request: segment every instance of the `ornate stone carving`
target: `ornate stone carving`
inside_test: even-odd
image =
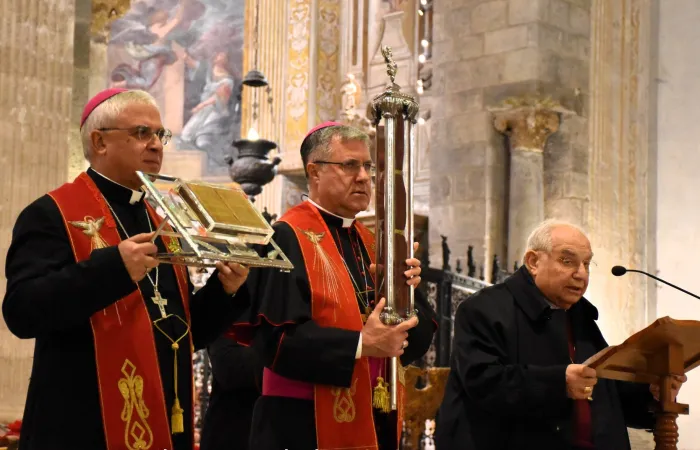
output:
[[[316,121],[320,122],[333,119],[338,108],[338,86],[339,82],[338,71],[340,40],[340,0],[321,0],[318,5],[317,38],[319,43],[317,50],[316,115]]]
[[[131,5],[131,0],[92,0],[92,12],[91,33],[96,36],[106,36],[108,29],[108,25],[114,20],[124,15],[129,9]]]
[[[560,123],[560,116],[571,112],[549,98],[540,99],[528,97],[509,98],[500,106],[488,109],[494,114],[494,126],[499,132],[508,136],[511,140],[510,144],[512,150],[521,150],[542,152],[549,136],[558,130]]]
[[[384,4],[385,3],[387,8],[388,8],[386,12],[389,13],[396,12],[401,10],[403,4],[407,3],[407,0],[384,0]]]
[[[359,96],[360,88],[353,74],[347,73],[345,82],[341,86],[341,117],[349,117],[354,115],[357,104],[357,99]]]
[[[299,143],[308,129],[308,102],[310,57],[309,53],[310,37],[311,8],[309,0],[290,0],[288,8],[288,55],[286,101],[287,118],[286,131],[287,144],[294,145],[298,139]]]
[[[357,100],[361,95],[361,89],[359,84],[353,74],[347,74],[345,82],[341,85],[340,90],[342,102],[342,107],[340,113],[340,122],[359,129],[367,133],[373,140],[376,130],[368,118],[357,113]],[[371,105],[368,105],[367,110],[371,110]]]

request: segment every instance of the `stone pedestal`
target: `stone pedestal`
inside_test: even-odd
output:
[[[545,219],[544,160],[544,150],[549,136],[559,129],[559,111],[554,110],[558,105],[542,103],[535,101],[532,105],[510,106],[492,109],[495,115],[494,127],[509,138],[510,152],[510,166],[508,212],[508,245],[507,250],[508,258],[504,267],[509,268],[520,261],[525,250],[527,238],[532,230]]]

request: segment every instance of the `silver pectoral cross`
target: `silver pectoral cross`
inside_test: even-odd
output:
[[[155,289],[154,292],[155,296],[153,297],[152,298],[153,303],[157,305],[159,308],[162,318],[165,318],[167,316],[165,308],[168,302],[167,299],[163,298],[160,293],[158,289]]]

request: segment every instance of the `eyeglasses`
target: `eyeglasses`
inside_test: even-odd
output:
[[[317,160],[312,163],[319,164],[323,164],[336,165],[340,166],[345,173],[349,175],[357,175],[362,167],[370,176],[375,176],[376,172],[376,166],[371,162],[361,162],[357,160],[349,160],[342,162],[335,162],[329,161]]]
[[[153,139],[153,135],[157,136],[163,145],[167,145],[172,137],[172,133],[170,130],[162,128],[154,131],[150,127],[144,126],[137,126],[130,128],[99,128],[98,131],[126,131],[140,141],[145,142],[149,142]]]

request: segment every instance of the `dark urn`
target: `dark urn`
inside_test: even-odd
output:
[[[251,199],[262,192],[262,187],[272,181],[276,174],[276,167],[281,162],[281,158],[277,157],[269,160],[268,153],[277,147],[276,143],[268,140],[262,139],[251,140],[245,139],[235,141],[233,145],[238,149],[238,156],[235,162],[231,156],[226,156],[226,162],[229,166],[229,173],[232,180],[240,185],[243,190]]]

